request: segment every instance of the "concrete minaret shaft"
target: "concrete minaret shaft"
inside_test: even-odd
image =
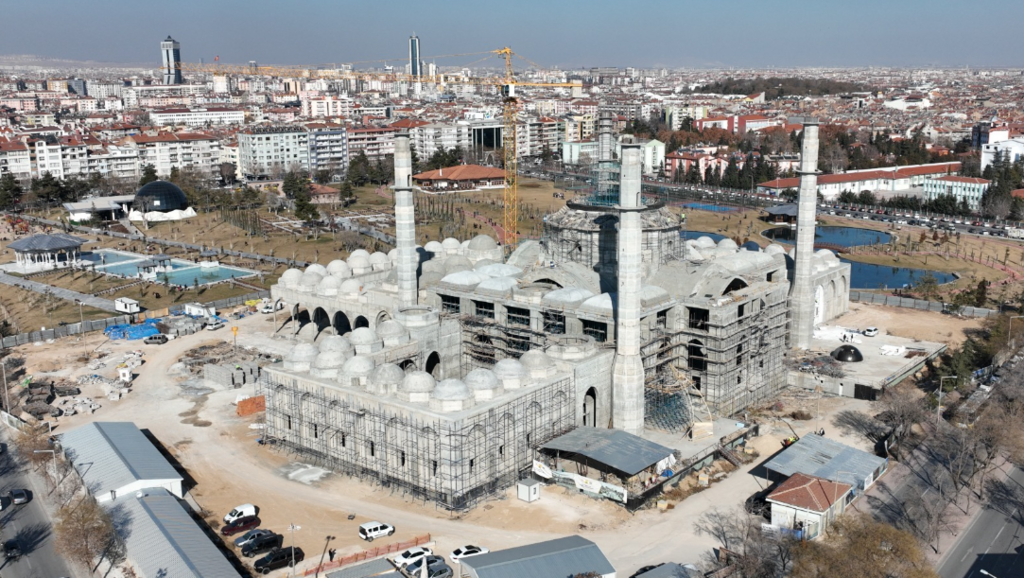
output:
[[[612,161],[614,148],[613,125],[613,119],[610,112],[605,111],[600,113],[598,123],[598,134],[599,156],[598,161]]]
[[[616,353],[613,366],[613,427],[639,435],[644,429],[644,368],[640,357],[641,259],[642,234],[641,221],[641,165],[639,145],[623,143],[621,156],[620,207],[617,252],[618,261],[617,288]]]
[[[800,179],[798,199],[797,234],[794,278],[791,285],[790,298],[791,322],[791,346],[806,350],[810,345],[813,334],[815,311],[815,292],[812,282],[815,227],[815,217],[817,202],[818,123],[817,119],[804,119],[803,137],[799,175]]]
[[[397,257],[396,277],[399,307],[407,307],[416,305],[418,301],[416,235],[412,183],[412,157],[408,133],[401,133],[396,136],[394,163],[395,187],[395,202]]]

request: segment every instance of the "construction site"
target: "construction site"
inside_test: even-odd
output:
[[[600,137],[602,156],[588,192],[544,221],[544,238],[503,247],[484,234],[464,241],[449,238],[417,246],[408,137],[398,136],[395,157],[396,248],[387,255],[354,253],[348,260],[286,271],[272,290],[273,298],[289,304],[291,316],[277,334],[296,342],[282,364],[266,366],[258,385],[266,400],[266,438],[331,469],[392,487],[448,510],[463,510],[526,475],[541,445],[578,427],[616,428],[638,437],[657,430],[698,439],[712,435],[714,416],[729,416],[774,397],[787,385],[792,254],[775,244],[760,252],[741,249],[731,240],[681,239],[679,220],[657,203],[647,203],[640,193],[639,148],[623,141],[619,159],[612,158],[611,122],[603,119]],[[808,321],[822,323],[847,311],[849,268],[828,251],[810,252],[806,259],[808,289],[814,296]]]

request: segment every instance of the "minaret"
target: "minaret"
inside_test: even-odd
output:
[[[798,198],[797,235],[795,262],[795,271],[791,286],[790,297],[791,324],[790,329],[792,347],[806,349],[810,346],[814,328],[815,294],[812,282],[815,229],[815,217],[817,202],[818,119],[805,118],[803,122],[803,137],[799,175],[800,180]]]
[[[417,269],[418,259],[415,243],[415,217],[412,184],[412,157],[408,132],[401,132],[396,137],[394,161],[395,189],[395,205],[397,256],[397,266],[396,275],[399,307],[409,307],[418,303]]]
[[[600,112],[598,123],[598,161],[613,161],[614,142],[613,131],[613,119],[611,113],[607,111]]]
[[[642,234],[641,225],[641,172],[640,145],[633,143],[622,143],[617,247],[618,267],[617,272],[616,351],[613,366],[612,415],[614,427],[636,435],[642,433],[644,426],[644,368],[640,357],[641,259]]]

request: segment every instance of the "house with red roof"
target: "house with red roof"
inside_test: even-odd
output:
[[[469,190],[503,186],[506,172],[502,169],[469,164],[443,168],[412,175],[414,180],[423,190],[444,192],[449,191]]]
[[[767,496],[766,500],[771,506],[771,524],[777,528],[798,532],[798,537],[807,540],[813,539],[821,535],[845,509],[853,499],[853,486],[847,483],[831,481],[820,477],[801,473],[794,473]]]

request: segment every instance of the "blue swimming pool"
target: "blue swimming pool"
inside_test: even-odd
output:
[[[201,267],[195,263],[180,259],[171,259],[170,263],[171,271],[157,273],[156,281],[168,284],[192,286],[213,283],[233,278],[238,279],[255,275],[251,270],[227,266]],[[138,264],[149,260],[149,256],[105,249],[85,254],[82,259],[92,262],[96,271],[130,278],[137,277],[139,273]]]
[[[724,206],[708,203],[691,202],[689,203],[685,203],[681,206],[693,210],[700,210],[719,213],[732,212],[738,212],[740,209],[736,207]]]

